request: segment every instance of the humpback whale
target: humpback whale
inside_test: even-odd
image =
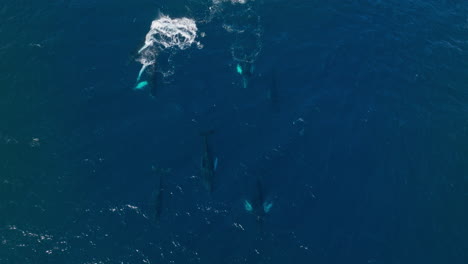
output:
[[[279,106],[278,89],[276,75],[277,77],[276,70],[273,70],[272,75],[271,84],[268,86],[267,87],[266,96],[272,108],[276,111],[280,110],[279,109]]]
[[[155,189],[155,190],[152,195],[152,202],[153,204],[152,209],[154,213],[152,214],[156,222],[159,222],[163,209],[164,186],[163,176],[164,177],[165,175],[170,173],[172,171],[169,169],[165,169],[154,166],[152,166],[152,170],[155,175],[159,178],[159,182]]]
[[[208,141],[208,137],[214,133],[214,130],[211,130],[200,133],[203,138],[203,151],[201,163],[201,176],[205,189],[211,193],[213,190],[213,183],[215,171],[217,167],[217,158],[214,157],[210,146]]]
[[[151,83],[150,90],[150,94],[152,97],[156,97],[156,93],[157,93],[159,87],[162,86],[162,85],[164,81],[164,75],[160,72],[155,70],[154,75],[155,76],[151,76]]]
[[[258,177],[256,183],[255,188],[255,192],[251,200],[244,200],[244,207],[246,211],[255,215],[256,217],[257,223],[258,221],[261,227],[264,220],[264,217],[270,212],[273,206],[273,202],[266,199],[265,198],[263,187],[260,177],[259,179]]]
[[[246,88],[247,88],[249,81],[253,73],[253,71],[254,67],[253,67],[252,63],[248,62],[239,62],[236,67],[237,73],[241,75],[242,77],[243,87]]]

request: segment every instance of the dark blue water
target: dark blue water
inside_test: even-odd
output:
[[[21,1],[1,0],[0,11],[0,263],[388,263],[468,263],[468,63],[468,3],[454,0],[436,1],[354,1],[254,0],[243,4],[206,0],[103,1],[85,0]],[[140,65],[136,60],[152,21],[164,14],[173,18],[187,17],[196,21],[201,50],[194,45],[184,50],[171,48],[162,52],[160,64],[175,71],[157,86],[156,96],[151,97],[148,90],[133,91]],[[208,141],[218,162],[211,195],[203,186],[200,165],[203,149],[202,131],[214,130]],[[244,200],[256,197],[256,179],[262,179],[264,198],[274,205],[261,224],[244,207]],[[165,176],[160,218],[154,219],[154,194],[158,189],[159,176],[150,170],[152,166],[171,169]],[[243,88],[241,76],[235,72],[239,57],[245,55],[255,68],[247,88]],[[229,24],[245,31],[229,32]]]

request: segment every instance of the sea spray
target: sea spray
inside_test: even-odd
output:
[[[196,44],[198,48],[203,48],[200,42],[196,41],[197,33],[198,29],[195,20],[183,17],[184,18],[175,18],[173,19],[165,15],[161,15],[158,19],[152,21],[150,29],[145,38],[145,42],[138,52],[140,56],[138,60],[142,65],[138,75],[136,83],[141,84],[141,79],[144,73],[149,68],[147,66],[156,65],[158,54],[163,50],[176,48],[177,49],[184,50],[190,47],[194,44]],[[154,70],[156,70],[155,67],[150,67]],[[138,88],[140,89],[145,86]]]

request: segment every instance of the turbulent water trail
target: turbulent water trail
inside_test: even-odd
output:
[[[151,68],[150,75],[156,71],[158,55],[161,51],[171,49],[184,50],[190,47],[194,44],[199,48],[203,48],[200,42],[196,41],[198,29],[195,20],[184,17],[182,18],[172,18],[162,14],[158,19],[152,21],[150,29],[145,38],[145,42],[138,52],[139,56],[138,60],[142,65],[137,78],[137,83],[134,89],[140,89],[146,86],[140,84],[143,74]]]

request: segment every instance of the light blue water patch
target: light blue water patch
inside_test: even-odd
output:
[[[251,212],[253,211],[253,207],[252,206],[248,200],[244,200],[244,206],[246,211]]]
[[[144,81],[140,82],[136,85],[134,89],[137,90],[143,89],[144,87],[148,85],[148,82],[147,81]]]
[[[214,161],[214,165],[213,163],[214,167],[215,172],[217,170],[218,162],[218,158],[216,157]]]

